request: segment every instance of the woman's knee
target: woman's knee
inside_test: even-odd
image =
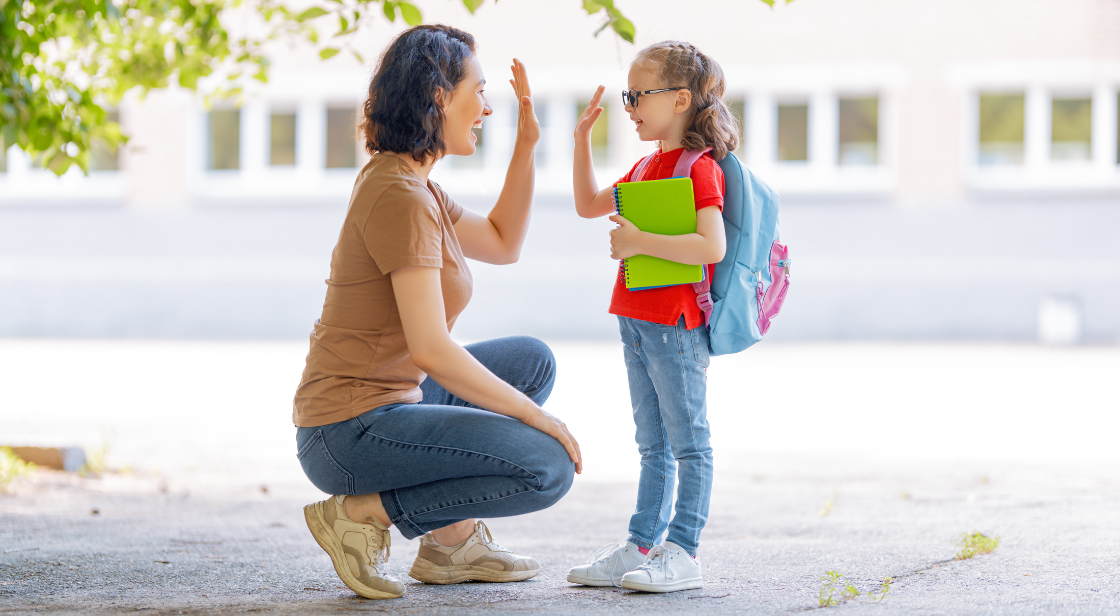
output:
[[[542,341],[536,338],[528,336],[516,336],[514,338],[522,366],[533,366],[533,372],[531,380],[525,393],[538,404],[542,404],[546,400],[552,389],[556,379],[557,367],[556,359],[550,347]]]
[[[545,454],[539,462],[539,468],[535,471],[539,482],[538,493],[541,499],[541,508],[549,507],[559,501],[570,489],[574,480],[575,466],[565,448],[557,441],[549,437],[552,442],[541,449]]]

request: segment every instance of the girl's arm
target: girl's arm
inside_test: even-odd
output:
[[[697,210],[697,232],[675,236],[655,234],[641,231],[629,221],[620,215],[612,215],[609,219],[621,225],[610,232],[613,259],[621,259],[640,254],[652,256],[680,263],[697,265],[717,263],[723,259],[726,249],[726,241],[722,213],[718,207],[711,206]]]
[[[546,412],[521,392],[495,376],[463,348],[452,340],[448,331],[439,268],[409,266],[393,270],[390,275],[408,349],[416,366],[436,380],[452,394],[484,409],[516,419],[555,438],[565,447],[576,466],[576,473],[583,471],[579,445],[564,423]]]
[[[493,264],[509,264],[517,261],[528,229],[534,182],[534,148],[540,137],[540,125],[535,115],[524,63],[514,59],[512,84],[519,102],[517,137],[503,188],[495,205],[486,217],[465,209],[454,226],[465,257]]]
[[[615,211],[611,186],[599,191],[594,175],[591,151],[590,136],[593,125],[604,110],[599,104],[605,89],[603,86],[599,86],[589,105],[580,116],[574,133],[575,139],[573,177],[573,187],[577,214],[584,218],[597,218]]]

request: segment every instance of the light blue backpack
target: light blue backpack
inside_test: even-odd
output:
[[[790,283],[790,261],[788,247],[780,243],[778,215],[778,194],[757,177],[729,152],[718,164],[723,171],[725,182],[723,214],[727,247],[723,260],[715,265],[713,279],[694,284],[697,294],[697,303],[704,312],[710,335],[710,352],[712,356],[737,353],[760,341],[770,328],[771,322],[781,309]],[[682,152],[672,177],[689,177],[693,164],[709,150]],[[656,152],[642,161],[632,176],[639,179]]]

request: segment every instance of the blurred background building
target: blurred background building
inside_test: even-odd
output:
[[[506,85],[510,57],[527,62],[543,135],[537,154],[537,213],[522,263],[508,268],[476,267],[479,289],[456,334],[473,338],[517,332],[551,337],[604,338],[616,335],[606,307],[614,265],[606,256],[606,223],[578,220],[571,205],[572,132],[577,117],[598,84],[606,85],[606,110],[592,137],[600,185],[615,180],[652,147],[637,140],[619,97],[631,56],[644,45],[668,38],[688,40],[721,63],[727,78],[726,100],[743,120],[743,146],[737,154],[783,196],[783,234],[794,255],[793,292],[771,336],[776,339],[953,339],[1113,343],[1120,338],[1120,4],[1112,0],[926,0],[801,0],[772,10],[753,0],[651,1],[619,3],[639,28],[636,46],[591,33],[598,25],[575,2],[501,1],[470,16],[457,2],[420,3],[426,19],[463,27],[476,36],[495,114],[485,121],[475,156],[441,161],[432,177],[468,207],[485,212],[501,188],[514,137],[516,104]],[[0,160],[0,336],[287,338],[305,335],[320,308],[331,249],[358,169],[368,159],[353,129],[373,63],[360,64],[345,53],[322,63],[312,49],[277,44],[269,83],[248,91],[241,106],[222,102],[208,109],[195,94],[171,90],[127,101],[114,113],[131,139],[119,152],[97,151],[88,178],[75,170],[58,179],[12,147]],[[372,59],[400,29],[384,21],[351,44]]]

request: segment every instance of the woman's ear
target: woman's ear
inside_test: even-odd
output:
[[[673,112],[676,114],[684,113],[688,111],[692,108],[692,94],[688,89],[676,90],[677,95],[674,101]]]
[[[440,107],[445,109],[450,101],[450,97],[448,92],[444,88],[437,86],[434,97],[435,101]]]

